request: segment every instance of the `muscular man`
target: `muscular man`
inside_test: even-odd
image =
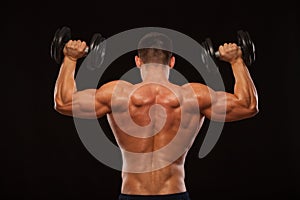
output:
[[[230,63],[235,79],[234,94],[221,91],[215,91],[211,88],[201,83],[189,83],[181,86],[173,84],[168,80],[169,70],[173,68],[175,63],[175,58],[171,51],[165,50],[172,46],[172,42],[165,34],[155,33],[149,33],[140,40],[138,53],[135,57],[135,62],[141,73],[142,82],[135,84],[120,80],[109,82],[96,89],[89,89],[77,91],[74,76],[77,60],[85,55],[86,42],[70,40],[65,46],[64,51],[65,56],[61,66],[55,87],[55,108],[60,114],[82,118],[99,118],[106,115],[123,156],[122,185],[119,199],[189,199],[184,180],[184,164],[187,153],[201,127],[205,117],[211,120],[231,122],[252,117],[258,112],[258,102],[256,89],[248,70],[242,58],[242,53],[239,47],[233,43],[226,43],[219,47],[220,59]],[[140,48],[145,45],[152,48]]]

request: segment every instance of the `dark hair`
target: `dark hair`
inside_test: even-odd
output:
[[[155,32],[150,32],[142,37],[139,42],[138,45],[138,55],[141,59],[143,63],[156,63],[163,64],[167,65],[169,62],[172,55],[173,45],[171,39],[166,35],[161,33]]]

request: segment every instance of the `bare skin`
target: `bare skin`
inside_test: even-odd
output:
[[[145,64],[138,56],[135,57],[136,65],[140,68],[143,81],[134,85],[124,81],[118,80],[106,83],[97,89],[89,89],[77,92],[74,76],[77,60],[85,55],[86,42],[70,40],[66,45],[64,49],[65,56],[55,86],[55,108],[60,114],[82,118],[100,118],[106,114],[117,142],[123,154],[123,158],[126,164],[122,173],[122,185],[121,192],[126,194],[152,195],[177,193],[186,191],[184,179],[185,175],[184,164],[187,153],[201,127],[205,117],[211,120],[230,122],[249,118],[258,113],[258,99],[256,89],[247,68],[242,59],[242,53],[235,43],[224,44],[219,47],[220,59],[231,64],[235,82],[233,94],[222,91],[215,91],[205,85],[198,83],[189,83],[182,86],[173,84],[168,81],[168,70],[174,67],[175,61],[173,56],[168,65]],[[171,146],[170,151],[160,151],[173,140],[178,132],[182,135],[174,145],[178,149],[182,149],[176,156]],[[136,159],[126,152],[140,153],[142,155]],[[135,126],[128,121],[129,116]]]

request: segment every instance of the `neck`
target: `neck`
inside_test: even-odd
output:
[[[143,64],[140,68],[141,76],[143,81],[146,82],[168,82],[169,76],[170,67],[167,65],[152,63],[148,63],[150,64]]]

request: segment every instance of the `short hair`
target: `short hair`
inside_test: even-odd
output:
[[[150,32],[143,36],[140,40],[138,44],[138,55],[141,59],[143,63],[156,63],[163,64],[167,65],[169,62],[172,55],[173,47],[172,40],[166,35],[162,33],[156,32]]]

